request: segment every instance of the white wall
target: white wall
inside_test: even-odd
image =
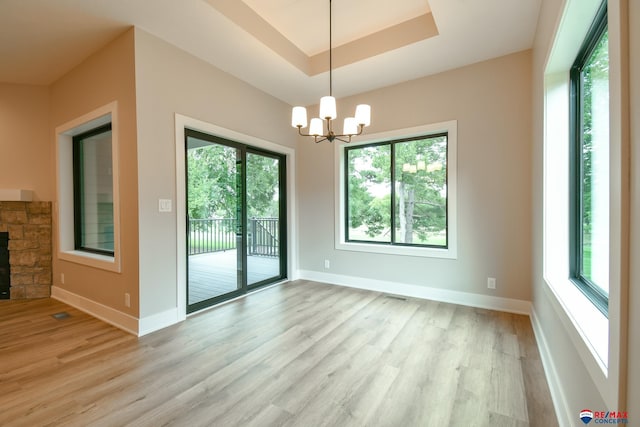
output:
[[[633,361],[638,359],[638,322],[634,310],[640,303],[637,293],[638,276],[628,277],[630,269],[627,257],[629,224],[636,234],[631,237],[631,266],[638,266],[638,214],[628,210],[627,202],[638,209],[637,151],[631,146],[635,164],[630,171],[635,180],[629,193],[626,179],[628,131],[627,117],[629,110],[625,100],[627,60],[638,65],[638,36],[627,50],[625,29],[627,16],[626,6],[631,4],[630,28],[638,27],[638,1],[609,0],[611,71],[611,150],[612,154],[611,209],[612,236],[611,241],[611,288],[609,322],[609,377],[593,369],[592,357],[578,332],[543,279],[543,203],[545,108],[544,89],[544,73],[565,6],[565,2],[543,1],[533,51],[533,149],[532,153],[533,177],[532,195],[533,223],[533,307],[537,336],[540,343],[554,400],[558,406],[561,425],[575,425],[579,423],[578,414],[581,409],[589,408],[595,411],[629,409],[630,425],[639,419],[636,409],[640,401],[638,371]],[[631,109],[631,131],[637,128],[637,109],[635,115]],[[631,105],[637,107],[637,86],[636,95],[631,97]],[[627,329],[629,340],[629,353],[626,346]],[[625,404],[625,385],[629,392]],[[627,304],[631,318],[626,319]],[[576,2],[578,9],[585,5],[581,2]],[[637,132],[633,143],[637,147]],[[631,275],[638,272],[631,267]]]
[[[454,260],[352,252],[335,249],[334,234],[335,221],[334,214],[334,145],[326,143],[316,144],[306,138],[298,141],[298,166],[300,245],[300,267],[304,274],[330,274],[350,278],[376,279],[391,284],[405,284],[419,287],[501,297],[520,300],[530,300],[531,257],[530,246],[530,210],[531,78],[531,51],[525,51],[439,74],[339,100],[338,113],[342,117],[355,109],[356,103],[369,103],[372,108],[372,125],[364,131],[370,134],[453,120],[458,122],[458,206],[458,258]],[[497,277],[497,288],[494,292],[487,289],[487,276]],[[331,269],[324,270],[324,259],[330,260]]]
[[[295,131],[289,127],[290,106],[264,93],[140,29],[135,29],[137,114],[138,118],[138,154],[140,297],[140,319],[177,310],[176,204],[184,201],[176,200],[176,167],[175,114],[177,113],[238,132],[291,147],[295,145]],[[174,210],[170,213],[158,213],[158,202],[160,198],[173,200]]]

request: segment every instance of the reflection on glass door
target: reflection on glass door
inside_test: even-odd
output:
[[[259,150],[242,144],[199,132],[186,130],[186,150],[187,264],[187,312],[193,312],[247,292],[252,289],[286,279],[286,186],[285,157],[279,154]]]
[[[207,306],[213,301],[237,294],[242,290],[243,266],[242,247],[241,205],[242,185],[241,150],[237,147],[205,140],[194,134],[187,134],[186,171],[188,228],[187,235],[188,265],[188,311],[194,311]]]
[[[284,222],[283,197],[284,192],[281,193],[283,167],[280,157],[258,152],[248,152],[246,166],[247,236],[247,251],[246,266],[248,287],[255,286],[281,276],[282,269],[281,265],[284,233],[282,226]]]

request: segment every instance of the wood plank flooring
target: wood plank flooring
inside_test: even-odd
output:
[[[0,302],[0,426],[420,426],[553,426],[557,424],[531,326],[528,317],[429,301],[394,298],[377,293],[303,281],[276,286],[188,318],[185,322],[139,339],[52,299]],[[64,310],[71,317],[57,321],[50,315]]]

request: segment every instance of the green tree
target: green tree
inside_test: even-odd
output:
[[[198,219],[221,218],[236,218],[242,186],[240,179],[241,168],[236,149],[220,145],[213,144],[187,150],[187,160],[188,214],[190,218]],[[278,205],[279,163],[278,159],[256,154],[247,153],[247,201],[249,217],[278,216]]]
[[[237,176],[236,149],[219,145],[208,145],[187,150],[187,160],[188,214],[190,218],[201,219],[216,218],[235,218],[238,193],[236,174]]]
[[[247,197],[248,217],[279,217],[279,159],[257,154],[247,153]]]
[[[608,113],[609,103],[608,93],[609,75],[608,34],[606,30],[600,38],[593,51],[586,61],[581,72],[581,128],[582,138],[580,142],[581,146],[581,187],[580,192],[582,209],[581,214],[582,225],[583,255],[582,270],[586,277],[591,277],[592,211],[592,191],[599,178],[594,172],[594,162],[607,160],[598,158],[598,154],[594,149],[594,119],[601,123],[609,117],[593,117],[597,114]],[[608,96],[604,96],[604,88]]]

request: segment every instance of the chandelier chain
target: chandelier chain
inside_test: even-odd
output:
[[[332,89],[332,33],[332,0],[329,0],[329,56],[329,69],[330,91],[330,96],[333,96]]]

